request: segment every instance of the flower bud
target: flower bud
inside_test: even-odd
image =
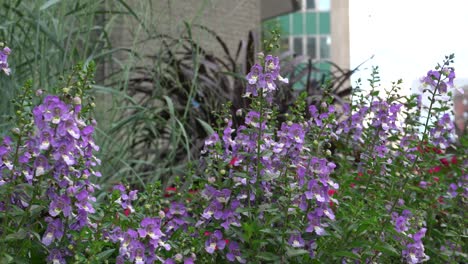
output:
[[[263,52],[259,52],[257,55],[257,57],[259,60],[263,60],[265,55],[264,54]]]
[[[77,96],[73,98],[73,104],[77,105],[81,105],[82,102],[80,97]]]
[[[220,174],[223,175],[224,175],[226,174],[226,170],[222,169],[221,171],[220,169]]]
[[[93,102],[89,105],[94,108],[96,106],[94,102]]]
[[[165,218],[165,215],[164,210],[163,212],[162,210],[158,212],[158,214],[161,219]]]
[[[10,131],[14,134],[19,135],[21,131],[20,130],[20,129],[16,127],[17,128],[14,128]]]
[[[216,180],[216,178],[214,177],[209,177],[208,180],[209,183],[214,183]]]
[[[321,105],[322,108],[327,108],[328,106],[326,102],[322,102]]]
[[[70,88],[64,88],[62,89],[63,93],[68,94],[70,90]]]
[[[174,258],[175,258],[175,261],[180,262],[181,262],[183,258],[182,254],[178,253],[177,253]]]
[[[287,121],[287,125],[290,126],[293,124],[292,121]]]
[[[236,116],[242,116],[242,109],[238,109],[236,112]]]
[[[326,156],[330,157],[332,154],[332,153],[328,148],[325,152]]]
[[[35,95],[39,97],[40,96],[43,94],[43,90],[39,89],[37,91],[36,89]]]

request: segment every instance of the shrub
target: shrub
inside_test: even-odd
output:
[[[468,177],[464,171],[466,139],[461,138],[462,146],[456,149],[452,138],[454,125],[446,111],[450,108],[446,98],[455,78],[451,55],[423,78],[423,96],[429,95],[431,101],[426,110],[418,96],[401,96],[398,81],[383,96],[379,90],[377,70],[371,77],[369,94],[354,95],[351,106],[335,107],[332,96],[325,96],[318,106],[310,105],[301,97],[284,114],[272,103],[279,86],[289,81],[280,75],[279,59],[275,56],[259,54],[259,64],[254,64],[246,78],[248,83],[245,96],[251,101],[248,108],[237,109],[236,115],[245,121],[234,130],[230,110],[220,116],[221,128],[207,138],[199,166],[189,180],[182,182],[177,177],[172,187],[163,189],[157,181],[144,190],[133,190],[124,184],[118,184],[110,190],[98,190],[92,179],[101,175],[95,168],[100,163],[93,153],[99,149],[92,139],[95,123],[90,115],[94,105],[87,97],[94,65],[80,65],[57,95],[42,95],[40,91],[33,92],[30,85],[26,85],[21,96],[15,101],[16,123],[12,137],[4,137],[0,149],[0,208],[2,245],[1,250],[2,262],[46,261],[53,263],[101,263],[105,261],[120,263],[223,263],[228,262],[251,263],[352,263],[392,263],[396,262],[419,263],[426,261],[458,263],[467,260],[463,250],[465,233],[463,214],[466,207]],[[41,102],[34,108],[34,93]],[[103,195],[98,203],[95,198],[99,192]]]

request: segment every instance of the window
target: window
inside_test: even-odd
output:
[[[316,8],[315,4],[315,0],[306,0],[306,9],[314,9]]]
[[[319,0],[319,10],[324,11],[329,11],[330,9],[330,0]]]
[[[320,59],[330,59],[330,50],[331,40],[330,36],[323,36],[321,37],[320,38]]]
[[[295,39],[294,37],[293,46],[294,50],[293,50],[296,55],[302,55],[303,53],[303,42],[302,37],[296,37]]]
[[[316,37],[308,37],[307,40],[307,55],[313,60],[317,58],[317,54],[316,49],[317,48]]]

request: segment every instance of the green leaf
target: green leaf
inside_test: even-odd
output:
[[[309,254],[309,251],[308,250],[300,249],[288,249],[286,253],[288,257],[294,257],[302,255]]]
[[[333,252],[332,255],[338,257],[345,257],[355,259],[360,259],[360,256],[352,252],[346,251],[335,251],[337,252]]]
[[[260,252],[255,256],[259,259],[269,261],[275,261],[280,259],[279,256],[276,255],[272,253],[268,252]]]
[[[108,249],[110,250],[106,250],[96,255],[97,260],[105,260],[110,257],[115,250],[116,249]]]
[[[196,118],[197,120],[203,128],[208,135],[211,135],[215,133],[214,129],[206,122],[198,118]]]
[[[5,241],[9,241],[24,240],[26,238],[27,234],[27,232],[23,229],[21,229],[16,232],[12,234],[7,235],[5,239]]]
[[[380,243],[373,248],[384,253],[395,256],[400,256],[400,253],[392,246],[386,243]]]
[[[42,11],[57,3],[61,1],[62,0],[49,0],[40,7],[40,11]]]

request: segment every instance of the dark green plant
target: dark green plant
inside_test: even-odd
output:
[[[115,124],[111,132],[120,142],[125,142],[123,149],[131,158],[129,164],[138,175],[137,180],[141,182],[150,182],[160,178],[165,184],[169,183],[172,176],[186,176],[186,165],[198,160],[200,150],[206,137],[211,131],[223,106],[229,105],[236,126],[240,125],[242,119],[236,116],[235,111],[250,105],[250,100],[242,97],[245,87],[245,76],[253,64],[258,41],[255,33],[250,33],[247,41],[241,41],[235,54],[231,54],[223,40],[214,32],[203,26],[186,24],[186,31],[179,39],[163,35],[158,36],[161,46],[158,52],[150,57],[152,64],[134,69],[138,76],[129,78],[127,90],[129,97],[122,99],[126,112],[120,121]],[[351,91],[349,79],[354,70],[341,69],[332,63],[332,71],[325,73],[329,78],[318,80],[314,79],[315,73],[320,72],[307,56],[291,57],[290,53],[280,54],[282,74],[290,79],[290,83],[280,86],[275,102],[279,109],[279,116],[286,114],[290,105],[297,99],[300,93],[305,91],[304,99],[308,104],[320,102],[324,96],[333,98],[333,103],[342,104]],[[224,53],[214,55],[193,39],[191,34],[194,28],[204,30],[214,36]],[[303,91],[292,89],[293,85],[306,77]],[[274,45],[278,38],[269,43]]]

